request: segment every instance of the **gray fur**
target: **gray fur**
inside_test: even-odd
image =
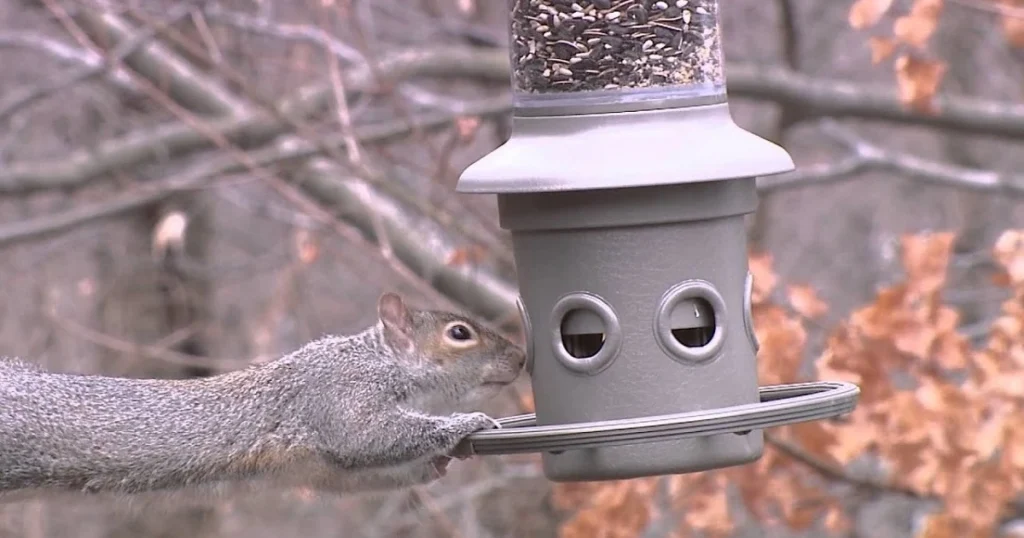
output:
[[[457,408],[489,397],[518,376],[524,361],[522,350],[500,336],[452,313],[409,310],[405,331],[416,342],[415,350],[402,352],[391,345],[394,329],[380,323],[348,338],[328,335],[270,363],[204,379],[154,380],[53,373],[15,359],[0,359],[0,494],[25,490],[128,494],[164,491],[257,479],[339,493],[402,487],[429,482],[441,476],[434,462],[451,453],[462,439],[476,430],[495,427],[495,421],[484,414],[454,412]],[[438,332],[450,320],[460,320],[476,329],[482,343],[475,348],[454,350],[438,346]]]

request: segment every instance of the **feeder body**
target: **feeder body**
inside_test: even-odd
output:
[[[744,220],[756,207],[756,177],[791,171],[794,163],[786,151],[734,124],[726,100],[716,0],[510,0],[513,128],[510,140],[466,169],[459,180],[458,192],[498,194],[500,225],[511,231],[537,424],[583,428],[573,434],[586,436],[586,423],[620,419],[641,421],[653,417],[759,403],[755,340],[749,314],[750,285]],[[754,431],[685,439],[638,439],[636,444],[543,453],[545,475],[553,481],[595,481],[692,472],[744,464],[762,456],[763,433]]]
[[[517,114],[522,116],[633,111],[725,102],[726,96],[717,0],[510,0],[510,59],[513,95]]]
[[[668,186],[555,193],[498,195],[502,226],[511,229],[524,317],[528,319],[532,352],[530,367],[538,425],[571,424],[614,419],[641,419],[655,415],[757,403],[758,391],[755,345],[745,312],[749,305],[747,257],[744,215],[756,208],[756,192],[753,178]],[[764,445],[761,431],[731,434],[703,438],[663,441],[542,455],[546,477],[556,481],[603,480],[691,472],[747,463],[760,457]],[[710,321],[712,330],[721,334],[711,353],[694,357],[680,356],[664,343],[674,335],[659,335],[659,321],[693,333]],[[717,294],[722,302],[684,300],[658,314],[666,295],[689,285],[699,292]],[[582,338],[584,356],[599,345],[598,333],[603,334],[603,348],[615,348],[610,356],[593,355],[597,362],[575,361],[565,347]],[[715,320],[708,320],[710,304]]]

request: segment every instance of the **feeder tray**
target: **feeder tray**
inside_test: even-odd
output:
[[[705,410],[638,418],[555,425],[537,426],[535,414],[524,414],[500,419],[501,429],[480,431],[468,436],[468,443],[474,454],[482,455],[500,455],[537,452],[556,452],[637,444],[654,441],[700,437],[732,433],[743,434],[749,431],[838,417],[849,413],[855,408],[859,393],[858,386],[845,382],[812,382],[759,387],[760,403],[734,406],[711,410]]]

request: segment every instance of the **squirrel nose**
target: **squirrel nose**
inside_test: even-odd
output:
[[[514,351],[517,365],[518,368],[522,368],[527,361],[527,357],[525,352],[526,351],[517,347]]]

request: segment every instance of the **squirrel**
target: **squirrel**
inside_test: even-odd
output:
[[[526,360],[524,350],[501,335],[454,312],[409,308],[395,292],[382,293],[377,304],[378,322],[354,335],[321,337],[274,361],[209,377],[188,379],[138,379],[48,372],[38,366],[12,358],[0,358],[0,499],[21,492],[131,495],[237,483],[269,483],[339,494],[409,487],[429,483],[444,476],[450,459],[472,457],[463,440],[476,431],[501,427],[497,421],[482,412],[458,412],[462,407],[488,400],[518,377]]]

